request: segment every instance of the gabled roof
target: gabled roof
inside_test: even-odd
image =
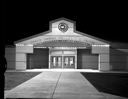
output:
[[[87,37],[92,38],[99,41],[104,42],[108,44],[110,44],[110,42],[106,40],[93,36],[79,31],[75,30],[75,32],[79,34]]]
[[[76,22],[72,20],[62,17],[57,19],[56,19],[49,22],[50,26],[53,22],[54,23],[58,21],[63,20],[73,23],[75,26],[76,24]]]
[[[15,41],[14,44],[20,43],[20,42],[24,41],[37,37],[42,36],[51,32],[52,32],[52,26],[51,28],[52,24],[53,23],[54,23],[58,21],[64,20],[70,22],[74,24],[74,32],[81,35],[94,39],[105,43],[110,44],[110,42],[97,37],[92,36],[88,34],[80,32],[76,30],[76,22],[68,19],[66,18],[62,18],[64,17],[60,18],[59,18],[49,22],[49,30],[35,35],[27,37],[23,39]]]
[[[37,37],[44,35],[51,32],[51,30],[49,30],[47,31],[33,35],[19,40],[15,41],[14,44],[20,43],[20,42],[24,41]]]

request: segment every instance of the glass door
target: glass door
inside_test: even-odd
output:
[[[75,68],[75,56],[64,56],[63,59],[64,59],[63,64],[63,68]]]
[[[75,56],[51,56],[51,63],[50,68],[75,68]]]
[[[62,68],[62,56],[51,56],[51,68]]]

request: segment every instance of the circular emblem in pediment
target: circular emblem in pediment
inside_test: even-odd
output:
[[[68,25],[65,23],[60,23],[58,26],[59,30],[63,32],[66,32],[68,29]]]

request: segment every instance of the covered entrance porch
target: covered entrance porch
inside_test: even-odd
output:
[[[109,57],[108,53],[109,47],[105,45],[93,45],[85,41],[84,42],[73,39],[72,40],[68,39],[67,40],[68,36],[65,41],[64,39],[60,40],[60,39],[45,41],[33,44],[34,45],[23,45],[27,48],[31,48],[31,50],[34,50],[30,53],[21,53],[21,52],[18,54],[18,53],[15,55],[25,55],[24,57],[26,57],[26,63],[24,66],[25,69],[44,69],[42,68],[49,69],[89,69],[98,70],[102,70],[106,69],[106,67],[108,68]],[[23,48],[22,46],[17,46],[17,49],[22,47]],[[28,51],[24,49],[23,51]],[[20,56],[19,57],[21,60]],[[17,57],[19,56],[15,56]],[[17,63],[19,63],[18,61]]]
[[[75,26],[74,23],[71,22],[63,19],[62,21],[62,19],[53,23],[53,21],[50,25],[50,30],[45,32],[46,33],[41,33],[15,42],[16,48],[16,69],[26,69],[30,68],[34,69],[38,68],[42,69],[45,68],[52,69],[56,68],[63,69],[67,68],[78,69],[85,69],[110,70],[109,61],[109,43],[103,40],[84,33],[79,32],[75,30]],[[30,63],[32,65],[27,65]]]
[[[43,42],[33,44],[33,46],[28,46],[28,45],[25,47],[33,47],[33,53],[30,53],[22,54],[26,56],[26,69],[44,69],[42,68],[49,69],[87,69],[100,70],[103,68],[103,70],[108,64],[109,57],[108,53],[107,53],[103,51],[108,51],[108,49],[109,47],[105,45],[92,45],[87,42],[83,42],[74,40],[62,40],[58,39],[60,40],[51,40]],[[19,47],[21,46],[17,46],[17,48]],[[20,54],[21,56],[21,52]],[[102,66],[106,66],[104,67]]]
[[[61,47],[59,48],[50,48],[49,53],[49,68],[64,68],[62,69],[66,68],[70,68],[75,69],[77,68],[77,49],[69,48],[65,48]]]

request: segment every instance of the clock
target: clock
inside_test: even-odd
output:
[[[59,30],[63,32],[66,32],[68,29],[68,25],[65,23],[60,23],[58,26]]]

